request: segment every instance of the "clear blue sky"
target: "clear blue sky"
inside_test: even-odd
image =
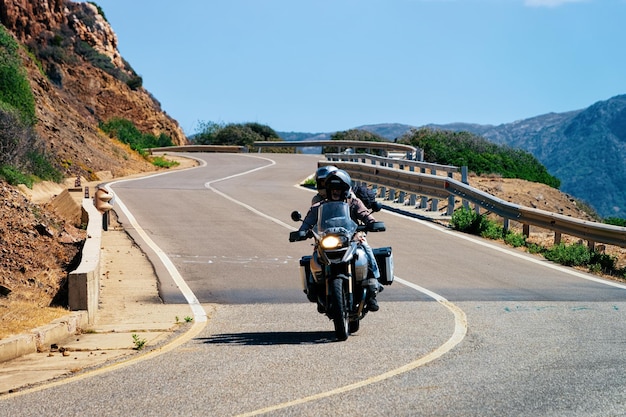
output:
[[[345,130],[365,124],[400,123],[416,126],[432,123],[464,122],[496,125],[548,113],[580,109],[626,92],[626,23],[626,0],[186,0],[182,1],[146,0],[97,0],[118,37],[118,50],[143,79],[143,86],[159,100],[164,110],[179,122],[186,134],[196,133],[200,122],[236,123],[255,122],[266,124],[278,131],[325,132]]]

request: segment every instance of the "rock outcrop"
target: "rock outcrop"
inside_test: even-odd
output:
[[[119,53],[117,36],[95,4],[74,2],[66,0],[0,0],[0,21],[24,47],[21,52],[35,98],[37,119],[36,130],[68,176],[81,175],[97,181],[97,171],[110,171],[115,176],[154,170],[152,166],[125,146],[103,134],[98,128],[99,123],[117,117],[130,120],[141,132],[169,136],[174,144],[186,144],[187,140],[179,124],[162,110],[159,102],[147,91],[141,87],[141,79]]]

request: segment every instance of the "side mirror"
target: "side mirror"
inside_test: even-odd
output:
[[[293,211],[291,214],[291,218],[294,222],[298,222],[302,220],[302,218],[301,213],[297,211]]]

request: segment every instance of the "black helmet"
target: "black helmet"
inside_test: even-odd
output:
[[[351,179],[349,175],[346,171],[342,170],[337,170],[332,173],[326,178],[326,192],[329,199],[332,195],[332,190],[341,190],[341,200],[346,200],[349,196],[352,185]]]
[[[315,176],[316,186],[318,190],[325,190],[325,182],[327,177],[332,173],[338,170],[338,168],[332,165],[326,165],[328,166],[323,166],[317,169]]]

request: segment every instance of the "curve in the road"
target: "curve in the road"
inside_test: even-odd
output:
[[[439,295],[431,291],[395,276],[394,281],[403,284],[432,298],[449,310],[454,315],[455,321],[455,325],[453,334],[445,343],[429,353],[405,365],[373,377],[327,391],[275,405],[238,415],[237,417],[249,417],[264,414],[313,401],[337,395],[388,379],[413,370],[430,362],[439,358],[451,350],[463,340],[467,332],[467,318],[465,313],[460,308]]]
[[[194,314],[194,324],[190,330],[161,348],[140,356],[107,366],[70,378],[58,381],[28,390],[20,391],[20,395],[67,383],[105,373],[142,361],[150,359],[172,350],[197,336],[204,328],[207,322],[207,313],[165,252],[152,240],[139,224],[120,198],[116,198],[115,204],[123,211],[129,222],[136,232],[155,253],[163,264],[183,294]],[[403,366],[375,376],[342,387],[250,412],[242,415],[249,416],[257,415],[336,395],[385,380],[415,369],[436,359],[448,352],[461,342],[467,333],[467,319],[465,313],[459,308],[441,296],[427,289],[395,276],[396,281],[432,298],[451,312],[454,316],[455,325],[453,334],[445,343],[429,353]],[[205,187],[255,213],[293,231],[293,227],[221,192],[211,187],[212,183],[247,174],[274,165],[275,161],[263,157],[249,156],[266,160],[271,163],[265,166],[206,183]],[[127,179],[106,184],[107,188],[114,184],[131,180]],[[163,175],[167,173],[154,174]]]

